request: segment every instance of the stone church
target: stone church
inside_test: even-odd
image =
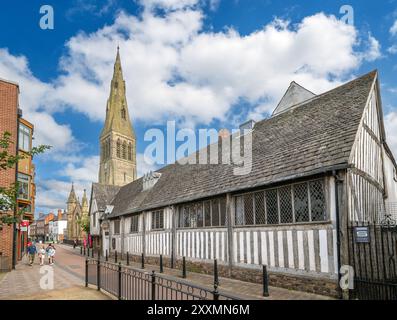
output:
[[[67,228],[67,240],[75,240],[82,241],[85,237],[87,240],[87,235],[85,231],[84,232],[78,222],[83,216],[87,217],[89,213],[89,209],[87,197],[85,189],[84,191],[81,203],[80,203],[79,199],[76,195],[73,183],[67,202],[67,221],[68,219]]]
[[[99,183],[93,183],[91,192],[90,211],[90,233],[92,237],[94,248],[102,247],[101,230],[107,230],[105,225],[101,225],[100,223],[108,205],[119,190],[121,186],[131,183],[137,179],[136,152],[136,141],[135,134],[130,119],[126,95],[126,86],[123,77],[119,48],[117,48],[117,53],[114,68],[113,76],[110,86],[110,92],[106,107],[106,117],[104,126],[100,135],[100,163],[98,179]]]
[[[106,111],[106,118],[104,126],[100,136],[100,159],[99,182],[101,184],[121,186],[136,180],[137,171],[136,170],[136,143],[135,134],[130,121],[126,96],[126,89],[125,82],[123,78],[119,49],[117,49],[117,54],[114,66],[114,72],[110,88],[110,95],[107,102]]]

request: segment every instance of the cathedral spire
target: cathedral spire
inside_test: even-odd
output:
[[[112,131],[114,131],[129,137],[135,137],[134,131],[131,124],[128,108],[126,96],[126,91],[121,62],[119,47],[118,46],[114,68],[113,75],[110,88],[110,94],[107,103],[105,124],[101,134],[101,138],[102,137],[108,134]]]
[[[110,185],[124,185],[136,179],[136,140],[134,131],[130,119],[126,96],[126,86],[124,80],[119,47],[117,47],[117,52],[114,66],[113,75],[110,86],[110,92],[106,107],[106,120],[100,138],[100,154],[99,183]]]
[[[74,188],[74,184],[72,181],[72,185],[70,193],[68,199],[68,203],[71,203],[76,202],[77,198],[76,200],[76,196]]]

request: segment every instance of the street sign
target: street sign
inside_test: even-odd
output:
[[[368,226],[364,226],[362,227],[354,227],[355,242],[360,243],[369,243],[370,241],[370,235],[369,228]]]

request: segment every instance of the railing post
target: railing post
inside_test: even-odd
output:
[[[171,258],[171,260],[170,265],[171,263],[171,268],[174,268],[174,256],[172,253]]]
[[[151,279],[151,298],[152,300],[156,300],[155,287],[155,272],[156,271],[152,270]]]
[[[86,259],[85,262],[85,287],[88,287],[88,259]]]
[[[127,263],[126,261],[128,267],[130,263],[129,260],[129,252],[126,253],[126,257]]]
[[[141,260],[141,268],[144,269],[144,253],[142,253]]]
[[[161,254],[160,255],[160,273],[163,273],[163,258]]]
[[[267,266],[265,265],[263,265],[263,295],[264,297],[268,297],[269,295],[268,283],[269,279],[268,280]]]
[[[219,285],[218,270],[217,259],[214,259],[214,285],[218,285],[217,286]]]
[[[100,278],[101,280],[100,275],[100,259],[98,255],[97,264],[97,290],[100,290]]]
[[[186,278],[186,261],[185,257],[183,257],[182,266],[182,278]]]
[[[114,262],[117,263],[117,250],[115,251]]]
[[[108,259],[108,251],[106,248],[105,256],[105,260],[107,263]]]
[[[219,300],[219,295],[220,295],[218,291],[218,285],[216,282],[214,285],[213,298],[213,300]]]
[[[121,262],[119,262],[118,269],[118,299],[121,300],[122,296],[122,279],[121,266]]]

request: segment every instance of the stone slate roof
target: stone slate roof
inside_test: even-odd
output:
[[[97,202],[98,210],[103,211],[106,209],[106,205],[110,204],[119,190],[120,190],[120,186],[105,185],[97,183],[93,183],[92,186],[92,193],[90,194],[95,194],[95,198]]]
[[[122,187],[112,202],[114,209],[109,217],[115,217],[193,200],[266,185],[321,173],[348,166],[348,161],[367,99],[378,72],[374,71],[359,78],[304,102],[283,113],[256,123],[253,130],[252,165],[252,170],[249,174],[238,176],[233,174],[234,165],[214,164],[181,165],[176,163],[164,167],[158,171],[162,174],[158,182],[149,190],[142,192],[142,177]]]

